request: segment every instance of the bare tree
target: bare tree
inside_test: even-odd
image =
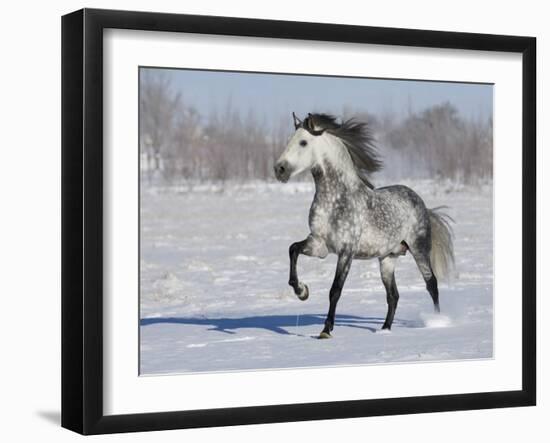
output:
[[[140,135],[140,149],[145,162],[144,168],[147,172],[150,182],[154,173],[161,170],[164,161],[168,160],[168,151],[173,140],[173,132],[176,120],[177,110],[180,105],[180,95],[174,91],[169,77],[163,72],[159,70],[145,70],[140,71],[139,121]]]
[[[383,128],[378,128],[386,150],[393,151],[391,156],[407,162],[411,170],[415,172],[407,175],[414,176],[423,173],[430,177],[446,177],[466,181],[471,181],[475,179],[492,177],[492,120],[482,121],[469,121],[462,118],[455,107],[449,103],[444,103],[427,109],[419,113],[412,113],[402,122],[385,123]]]

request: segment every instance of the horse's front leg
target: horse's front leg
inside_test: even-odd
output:
[[[325,322],[325,326],[319,337],[322,339],[331,337],[330,333],[334,327],[336,307],[339,299],[353,259],[353,253],[348,250],[344,250],[339,254],[338,259],[335,277],[329,294],[330,300],[330,304],[328,314]]]
[[[325,258],[328,254],[328,250],[324,241],[318,237],[310,234],[305,240],[298,242],[292,244],[289,249],[290,263],[289,285],[293,287],[295,293],[300,300],[306,300],[309,296],[309,290],[308,286],[299,281],[297,274],[297,259],[300,254],[322,258]]]

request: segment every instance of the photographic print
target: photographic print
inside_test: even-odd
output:
[[[182,69],[155,67],[139,67],[139,241],[140,375],[152,375],[449,361],[493,358],[493,84]]]
[[[131,11],[83,9],[62,17],[62,426],[83,435],[528,406],[536,404],[536,38],[530,37]]]

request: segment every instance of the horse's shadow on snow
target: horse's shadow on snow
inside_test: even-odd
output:
[[[305,314],[303,315],[274,315],[254,316],[238,318],[176,317],[172,317],[144,318],[140,320],[140,326],[146,326],[158,324],[169,324],[188,325],[209,326],[208,330],[234,334],[239,330],[244,329],[263,329],[276,333],[286,335],[302,335],[290,332],[286,328],[290,328],[295,329],[306,326],[320,326],[324,325],[325,315],[315,314]],[[336,315],[335,327],[348,327],[364,329],[374,333],[379,330],[385,319],[380,317],[364,317],[352,315]],[[409,328],[420,327],[415,321],[394,319],[394,327],[405,327]]]

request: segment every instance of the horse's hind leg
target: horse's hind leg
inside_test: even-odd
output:
[[[434,304],[434,308],[435,312],[439,313],[440,311],[439,300],[438,283],[431,266],[430,257],[429,252],[424,250],[410,250],[422,275],[425,281],[427,289],[432,299]]]
[[[399,295],[395,280],[395,265],[397,260],[396,256],[390,255],[380,259],[380,270],[383,283],[385,287],[387,298],[388,310],[386,318],[382,328],[390,330],[393,322],[396,309],[398,303]]]

